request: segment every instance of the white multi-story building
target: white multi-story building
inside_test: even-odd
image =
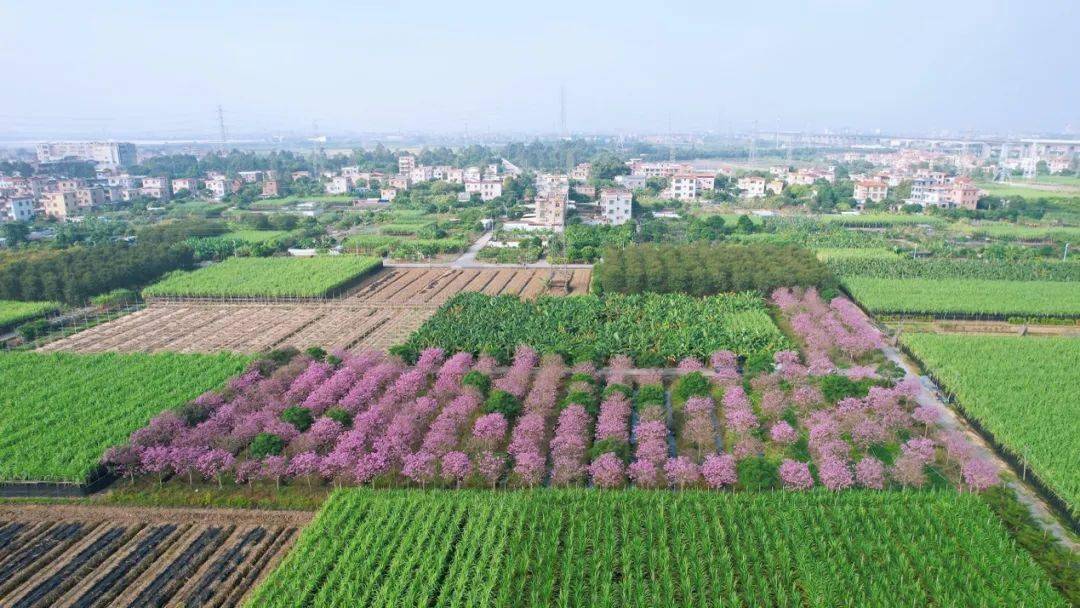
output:
[[[38,161],[43,163],[56,162],[68,159],[91,161],[104,168],[113,169],[134,164],[137,160],[135,144],[123,142],[49,142],[37,144],[36,149]]]
[[[580,163],[574,167],[570,175],[571,179],[579,181],[587,181],[590,175],[591,167],[591,163]]]
[[[223,199],[225,196],[233,192],[232,181],[224,178],[216,178],[204,180],[204,186],[214,199],[219,200]]]
[[[257,183],[263,179],[263,172],[258,170],[251,171],[242,171],[238,172],[238,177],[246,183]]]
[[[738,179],[737,186],[742,192],[742,196],[749,198],[753,198],[764,197],[767,180],[765,178],[757,176],[746,176]]]
[[[415,183],[429,181],[434,179],[434,170],[431,166],[421,165],[413,168],[409,173],[410,182]]]
[[[553,174],[541,173],[536,175],[535,182],[536,190],[538,194],[546,194],[552,192],[568,193],[569,189],[569,176],[562,174]]]
[[[34,216],[34,199],[30,197],[12,197],[8,198],[0,198],[0,220],[7,221],[16,221],[23,222],[32,220]]]
[[[930,206],[948,208],[976,209],[981,192],[968,178],[950,178],[933,174],[927,174],[912,181],[911,197],[905,202],[912,204],[917,204],[925,207]]]
[[[183,190],[187,190],[190,194],[195,194],[198,188],[198,180],[194,178],[177,178],[172,181],[172,193],[174,195]]]
[[[415,156],[409,155],[398,156],[398,173],[402,175],[409,175],[416,164]]]
[[[168,177],[144,177],[142,180],[141,195],[160,200],[170,200],[172,192],[171,181]]]
[[[675,174],[671,179],[669,190],[670,198],[683,201],[694,200],[697,198],[697,186],[698,182],[695,174]]]
[[[326,193],[330,195],[340,195],[347,194],[350,189],[349,178],[345,176],[334,176],[327,181],[324,187]]]
[[[502,182],[496,179],[494,180],[465,181],[465,192],[471,196],[473,194],[479,194],[482,201],[489,201],[502,195]]]
[[[613,225],[621,225],[627,222],[631,219],[632,209],[632,193],[628,190],[621,188],[606,188],[601,190],[600,197],[600,214],[605,224]]]
[[[855,182],[853,197],[860,205],[864,204],[868,200],[877,203],[885,200],[888,194],[888,185],[884,182],[873,180],[860,180]]]
[[[651,163],[636,161],[630,163],[631,171],[632,175],[636,175],[643,176],[647,178],[654,177],[671,177],[680,173],[689,173],[693,171],[692,165],[669,162],[653,162]]]
[[[613,179],[616,183],[625,188],[632,190],[646,187],[647,178],[642,175],[618,175]]]

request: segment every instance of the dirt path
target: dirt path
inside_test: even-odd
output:
[[[307,524],[314,516],[314,512],[300,511],[245,509],[138,507],[59,504],[0,503],[0,520],[33,523],[44,521],[71,520],[86,522],[97,522],[106,521],[120,524],[151,523],[192,523],[206,525],[233,525],[238,526],[251,525],[301,527]]]

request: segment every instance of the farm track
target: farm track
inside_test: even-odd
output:
[[[385,349],[401,343],[451,297],[464,291],[535,298],[541,295],[586,294],[591,278],[591,269],[529,269],[517,267],[463,269],[432,267],[428,268],[389,268],[367,278],[341,298],[304,302],[284,300],[266,302],[194,300],[156,301],[145,309],[42,346],[41,352],[156,352],[209,353],[221,351],[252,353],[289,346],[304,349],[314,346],[350,350]]]
[[[67,505],[0,505],[0,606],[26,608],[44,606],[87,607],[110,606],[234,606],[279,562],[313,514],[305,512],[210,509],[177,509],[98,507]]]

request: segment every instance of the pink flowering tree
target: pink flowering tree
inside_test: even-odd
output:
[[[778,469],[779,476],[784,488],[790,490],[806,490],[811,488],[814,482],[810,471],[808,463],[789,459],[785,459]]]

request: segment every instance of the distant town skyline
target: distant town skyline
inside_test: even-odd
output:
[[[679,2],[663,4],[549,2],[541,6],[483,2],[411,4],[316,2],[299,7],[284,3],[149,5],[131,2],[0,4],[0,64],[10,85],[0,96],[0,139],[213,139],[219,136],[218,104],[232,136],[381,133],[587,133],[746,132],[752,130],[884,132],[889,134],[1034,133],[1080,134],[1080,79],[1076,78],[1078,12],[1073,1],[972,1],[875,4],[850,0],[745,4]]]

